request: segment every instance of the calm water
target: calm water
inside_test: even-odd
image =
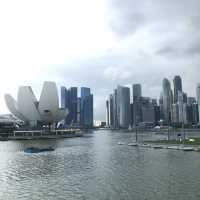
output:
[[[0,199],[5,200],[10,200],[19,199],[26,200],[30,199],[43,200],[69,199],[94,200],[134,200],[132,199],[141,200],[167,200],[171,199],[176,200],[200,200],[200,153],[196,152],[186,152],[171,150],[162,150],[139,148],[126,145],[118,145],[118,141],[129,143],[134,139],[132,133],[101,131],[86,134],[83,138],[76,138],[61,140],[25,141],[18,141],[0,142]],[[36,154],[27,154],[23,152],[23,148],[33,146],[44,147],[53,146],[57,149],[53,152],[47,152]],[[141,136],[143,140],[146,136]]]

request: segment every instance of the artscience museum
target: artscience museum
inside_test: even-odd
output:
[[[5,99],[7,106],[11,113],[19,119],[30,125],[32,127],[39,125],[37,124],[44,125],[49,125],[55,123],[56,123],[62,120],[66,117],[68,113],[68,109],[59,108],[59,101],[57,88],[55,83],[53,82],[44,82],[42,91],[40,97],[39,102],[33,92],[31,87],[29,86],[23,86],[19,87],[17,98],[17,102],[10,94],[5,94]]]

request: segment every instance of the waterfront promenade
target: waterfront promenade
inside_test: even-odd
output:
[[[76,129],[69,129],[65,130],[59,129],[61,130],[53,130],[49,131],[45,130],[21,130],[15,131],[8,133],[1,133],[0,136],[0,140],[25,140],[48,139],[65,138],[78,137],[82,136],[82,134],[80,130]]]

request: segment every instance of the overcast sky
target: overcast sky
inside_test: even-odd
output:
[[[44,81],[55,81],[59,88],[62,84],[67,87],[74,86],[87,86],[91,88],[94,95],[94,109],[95,119],[105,120],[105,101],[108,96],[118,84],[125,85],[130,85],[134,83],[142,83],[143,95],[158,98],[161,91],[161,84],[164,77],[168,78],[172,81],[174,75],[181,75],[183,82],[183,89],[190,95],[195,95],[196,84],[200,81],[200,0],[194,0],[83,0],[36,0],[32,1],[0,0],[0,113],[8,113],[4,100],[4,94],[9,93],[16,98],[19,85],[31,85],[38,98]]]

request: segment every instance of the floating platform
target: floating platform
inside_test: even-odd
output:
[[[34,147],[31,147],[27,148],[23,151],[26,153],[38,153],[50,151],[54,151],[55,149],[51,147],[47,148],[40,148]]]

